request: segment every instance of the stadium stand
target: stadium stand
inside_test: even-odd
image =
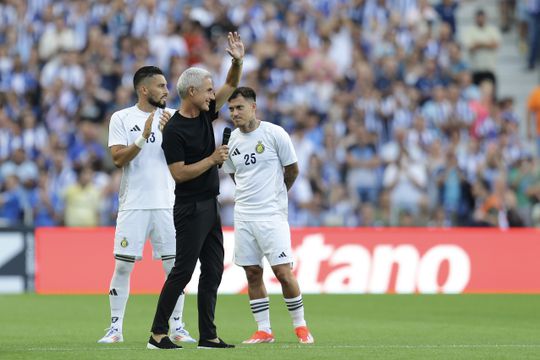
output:
[[[501,76],[497,75],[497,85],[481,79],[465,55],[484,46],[455,20],[460,1],[396,0],[308,0],[260,2],[252,0],[159,1],[155,0],[83,0],[63,1],[41,0],[4,0],[0,5],[0,226],[31,225],[114,225],[120,174],[111,162],[106,143],[109,117],[116,110],[133,104],[132,75],[141,65],[159,65],[166,73],[170,89],[169,107],[179,106],[174,83],[187,66],[203,66],[216,75],[215,84],[223,84],[228,64],[222,47],[227,31],[238,29],[247,48],[242,84],[253,87],[258,95],[258,117],[280,125],[290,133],[299,159],[300,176],[290,193],[290,223],[295,226],[488,226],[501,227],[540,226],[540,170],[537,150],[521,130],[526,119],[516,110],[514,98],[500,95]],[[99,194],[99,201],[88,207],[87,221],[74,221],[73,196],[87,192]],[[221,194],[224,225],[232,225],[233,183],[222,173]],[[223,109],[215,128],[217,142],[228,121],[228,111]],[[497,24],[487,13],[487,24],[498,34]],[[523,51],[521,68],[524,72],[528,54]],[[490,50],[495,54],[501,45],[499,40]],[[473,25],[474,12],[468,14]]]

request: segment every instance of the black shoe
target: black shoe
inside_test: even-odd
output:
[[[221,338],[218,338],[219,342],[214,342],[207,340],[199,340],[198,347],[196,348],[203,349],[212,349],[229,348],[233,348],[236,346],[234,345],[225,343]]]
[[[162,338],[160,342],[157,342],[151,335],[147,345],[147,349],[154,349],[173,350],[177,350],[182,349],[182,346],[177,345],[172,342],[168,336]]]

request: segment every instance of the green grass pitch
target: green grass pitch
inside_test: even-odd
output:
[[[305,295],[306,318],[316,341],[315,345],[301,345],[297,343],[283,300],[280,296],[271,296],[271,319],[276,340],[275,344],[242,345],[241,341],[249,337],[256,328],[248,305],[247,295],[219,295],[216,316],[219,335],[226,341],[237,344],[237,348],[228,350],[197,350],[195,344],[188,344],[180,351],[153,351],[145,349],[157,300],[157,295],[132,296],[129,301],[124,326],[124,343],[105,345],[95,343],[104,333],[103,329],[108,326],[108,296],[68,296],[2,295],[0,299],[0,360],[30,359],[121,359],[126,360],[149,359],[271,359],[276,360],[295,359],[540,359],[540,295]],[[184,317],[190,332],[197,338],[196,297],[191,295],[186,298]]]

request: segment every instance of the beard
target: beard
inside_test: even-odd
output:
[[[150,98],[149,97],[148,102],[149,104],[156,107],[163,109],[166,107],[166,101],[161,102],[154,100],[156,99]]]

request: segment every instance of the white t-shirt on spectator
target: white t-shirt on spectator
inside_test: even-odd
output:
[[[393,163],[387,166],[384,172],[383,179],[383,186],[386,188],[397,180],[397,182],[391,192],[391,198],[392,206],[400,208],[410,208],[410,210],[416,210],[420,200],[424,192],[413,183],[412,178],[420,186],[425,188],[427,185],[427,173],[425,167],[422,163],[412,161],[404,165],[400,169],[396,163]]]
[[[494,41],[500,44],[501,38],[499,30],[494,26],[485,24],[483,27],[473,26],[464,31],[463,38],[463,42],[467,48],[469,48],[476,43],[479,42],[485,43]],[[470,54],[470,60],[471,68],[475,71],[496,71],[496,65],[497,49],[478,49],[471,53]]]

